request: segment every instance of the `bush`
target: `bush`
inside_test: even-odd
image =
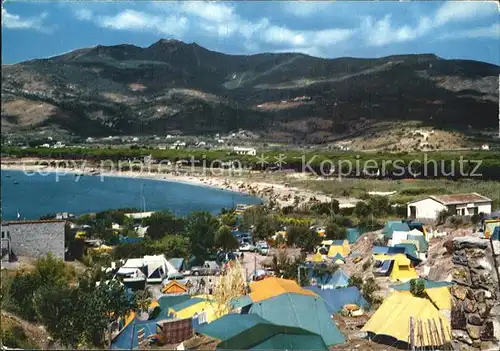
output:
[[[367,260],[369,261],[365,261],[362,266],[363,271],[366,271],[372,264],[371,260]]]
[[[28,349],[40,349],[37,345],[32,344],[28,339],[22,327],[18,325],[9,325],[9,326],[2,324],[1,338],[2,344],[7,347],[13,348]]]
[[[444,224],[449,217],[454,215],[452,212],[446,209],[439,212],[436,221],[438,225],[440,225]]]
[[[349,278],[348,282],[348,286],[355,286],[359,289],[361,290],[363,284],[363,280],[361,277],[354,275],[353,275]]]
[[[452,216],[450,219],[450,223],[456,228],[460,227],[464,222],[462,217],[458,216]]]

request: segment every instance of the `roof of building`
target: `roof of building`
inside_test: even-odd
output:
[[[410,294],[401,293],[396,291],[387,297],[382,304],[361,330],[375,334],[371,339],[375,341],[388,337],[404,343],[408,343],[410,334],[410,317],[412,317],[417,321],[422,321],[423,334],[415,338],[415,347],[441,346],[443,344],[436,340],[444,340],[444,344],[448,344],[451,340],[451,330],[449,321],[441,315],[437,308],[427,299],[414,297]],[[428,321],[433,321],[438,327],[430,331]],[[435,334],[438,333],[439,337]]]
[[[363,298],[358,288],[354,286],[349,287],[345,287],[333,289],[323,289],[313,286],[305,288],[312,291],[319,295],[325,302],[328,312],[332,315],[337,313],[341,311],[345,305],[350,304],[355,304],[363,308],[368,309],[369,305],[367,301]]]
[[[313,296],[318,296],[311,291],[301,288],[294,280],[283,279],[274,277],[270,277],[259,281],[255,281],[250,284],[250,288],[251,292],[249,295],[253,302],[257,302],[271,298],[282,294],[286,294],[290,293]]]
[[[466,194],[441,195],[430,196],[428,197],[443,204],[444,205],[448,205],[468,203],[487,202],[491,202],[492,200],[488,198],[477,193],[470,193]]]
[[[278,325],[268,321],[256,314],[228,314],[208,324],[203,324],[196,328],[198,333],[210,336],[221,341],[216,349],[291,349],[328,350],[322,339],[319,335],[301,328]]]
[[[284,294],[267,299],[251,305],[249,313],[254,313],[267,320],[272,323],[285,326],[302,328],[316,334],[320,335],[327,346],[341,344],[345,343],[345,338],[332,320],[323,299],[312,292],[308,290],[306,290],[315,296],[296,294]]]

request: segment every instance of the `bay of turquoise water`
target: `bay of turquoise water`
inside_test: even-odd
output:
[[[45,176],[40,174],[28,175],[21,171],[1,171],[1,194],[2,220],[16,220],[18,211],[23,219],[38,219],[45,214],[66,212],[78,215],[112,209],[135,207],[141,211],[145,206],[145,211],[170,210],[179,216],[184,216],[194,211],[208,211],[215,215],[223,208],[230,208],[238,204],[260,204],[262,199],[233,192],[206,187],[168,181],[130,178],[90,176],[77,177],[70,174],[56,176],[55,172]]]

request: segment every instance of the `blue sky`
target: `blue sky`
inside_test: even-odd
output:
[[[29,59],[52,56],[83,47],[128,43],[146,47],[162,38],[173,38],[188,42],[195,42],[209,49],[232,54],[250,54],[264,52],[302,52],[315,56],[332,58],[345,56],[362,57],[378,57],[396,54],[419,53],[434,53],[443,58],[460,58],[477,60],[500,64],[500,20],[499,7],[493,2],[430,2],[338,2],[334,3],[306,1],[256,2],[192,2],[188,1],[152,2],[143,1],[125,2],[23,2],[10,0],[2,3],[2,63],[13,63]]]

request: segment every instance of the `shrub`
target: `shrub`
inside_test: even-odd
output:
[[[456,228],[460,227],[463,223],[464,222],[462,218],[463,217],[456,216],[452,216],[450,219],[450,223]]]
[[[363,284],[363,280],[361,277],[354,275],[353,275],[349,278],[348,282],[348,286],[355,286],[359,289],[361,290]]]
[[[369,261],[365,261],[362,266],[363,271],[366,271],[371,265],[372,264],[371,260],[367,260]]]

